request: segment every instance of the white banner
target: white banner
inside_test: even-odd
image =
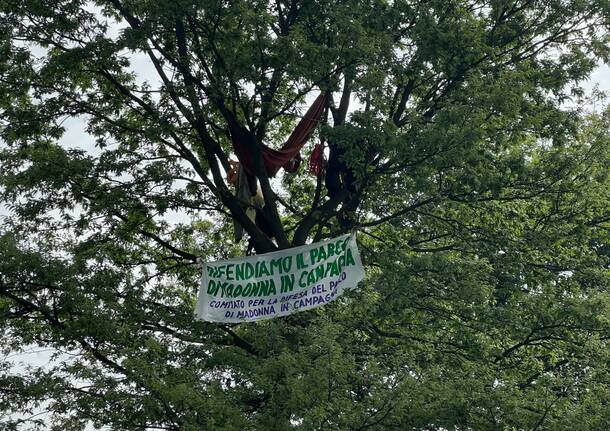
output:
[[[268,319],[324,305],[341,295],[344,291],[357,287],[357,283],[365,277],[356,242],[355,234],[348,234],[317,243],[260,255],[256,255],[222,261],[203,263],[203,271],[196,309],[196,317],[205,321],[233,323]]]

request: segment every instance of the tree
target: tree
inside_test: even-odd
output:
[[[119,430],[152,429],[270,430],[605,429],[609,423],[609,183],[610,111],[588,112],[581,84],[601,60],[608,61],[610,6],[604,1],[289,1],[1,0],[0,5],[0,137],[0,193],[9,210],[0,227],[0,304],[3,352],[8,356],[30,345],[52,348],[57,361],[19,373],[5,358],[0,376],[0,407],[6,429],[83,429],[87,423]],[[368,273],[363,288],[330,305],[276,320],[229,326],[195,321],[192,316],[199,270],[196,259],[213,260],[245,254],[246,242],[233,243],[233,220],[246,231],[252,247],[260,253],[357,230]],[[309,155],[315,142],[326,145],[328,161],[326,178],[313,176],[305,169],[268,178],[261,153],[263,144],[278,149],[313,98],[322,92],[328,99],[320,127],[302,152]],[[254,222],[226,180],[236,129],[248,147],[265,204],[258,212],[268,229]],[[62,141],[65,118],[83,117],[96,148],[80,148]],[[141,81],[133,64],[146,61],[157,80]]]

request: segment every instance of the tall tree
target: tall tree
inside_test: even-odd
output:
[[[9,211],[0,224],[0,339],[5,358],[0,367],[0,409],[6,429],[82,429],[88,424],[119,430],[154,429],[268,430],[605,429],[610,421],[609,353],[610,315],[609,181],[610,111],[588,112],[581,86],[599,61],[609,61],[610,5],[605,1],[405,1],[35,0],[0,0],[0,194]],[[362,289],[327,307],[269,321],[228,326],[194,321],[192,314],[199,269],[197,261],[232,257],[246,252],[246,242],[233,243],[234,222],[245,231],[254,250],[260,254],[357,229],[368,274]],[[313,177],[305,168],[269,179],[264,148],[280,148],[312,99],[324,93],[325,109],[314,137],[301,150],[305,156],[316,142],[326,146],[326,174]],[[226,178],[238,144],[252,157],[250,180],[257,183],[264,200],[254,221]],[[56,361],[20,372],[9,359],[28,345],[53,348]],[[62,140],[66,118],[81,117],[97,145],[89,147]],[[143,63],[157,78],[141,80]]]

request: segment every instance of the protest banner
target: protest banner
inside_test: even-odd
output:
[[[354,234],[347,234],[339,237],[312,244],[260,255],[256,255],[221,261],[204,263],[199,293],[195,313],[197,318],[205,321],[231,323],[269,319],[321,306],[337,298],[346,290],[353,289],[365,277]]]

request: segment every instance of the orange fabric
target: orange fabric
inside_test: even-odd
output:
[[[227,173],[227,180],[228,184],[235,186],[237,183],[237,171],[239,164],[239,162],[233,160],[229,160],[230,168],[230,169]]]

